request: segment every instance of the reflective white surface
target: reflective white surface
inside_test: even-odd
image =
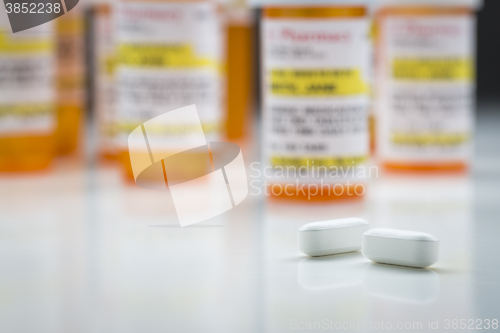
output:
[[[184,228],[179,228],[171,198],[167,191],[147,190],[122,182],[120,172],[111,166],[83,167],[60,164],[47,173],[25,176],[0,176],[0,332],[173,332],[221,332],[370,331],[397,331],[397,325],[417,325],[415,331],[472,331],[472,327],[486,330],[486,320],[500,319],[500,118],[488,116],[479,119],[475,168],[471,176],[422,177],[381,175],[370,183],[366,199],[358,202],[328,204],[288,204],[272,202],[251,195],[241,204],[227,213],[199,224]],[[298,251],[296,229],[305,223],[357,215],[369,220],[373,227],[387,227],[428,232],[441,239],[440,261],[430,269],[415,269],[371,263],[358,252],[310,259]]]

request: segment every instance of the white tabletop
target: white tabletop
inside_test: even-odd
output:
[[[243,203],[223,215],[186,228],[179,227],[168,191],[149,190],[123,183],[120,172],[113,165],[85,166],[63,161],[45,173],[26,176],[0,176],[0,332],[106,332],[163,332],[167,333],[192,332],[292,332],[341,331],[354,332],[387,331],[469,331],[479,328],[489,331],[499,331],[500,299],[500,116],[479,116],[475,166],[471,176],[422,177],[381,175],[370,183],[366,198],[359,202],[327,204],[290,204],[270,202],[261,196],[249,195]],[[441,239],[440,261],[429,269],[415,269],[371,263],[359,253],[309,258],[297,251],[296,229],[307,222],[352,216],[367,218],[373,226],[425,231]]]

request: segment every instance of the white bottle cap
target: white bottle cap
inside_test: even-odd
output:
[[[87,0],[86,3],[86,5],[90,7],[90,6],[99,5],[112,5],[116,4],[120,2],[119,0]]]
[[[369,1],[367,0],[248,0],[249,6],[253,7],[274,6],[272,5],[287,6],[293,6],[302,5],[306,7],[319,6],[367,6]]]
[[[402,6],[420,6],[443,7],[469,7],[477,10],[481,8],[484,0],[375,0],[372,2],[377,3],[376,7],[389,6],[395,6],[397,7]]]

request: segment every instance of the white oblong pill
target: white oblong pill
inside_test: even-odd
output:
[[[362,254],[367,258],[375,262],[421,268],[430,266],[438,261],[439,253],[439,239],[429,234],[421,232],[392,229],[376,228],[368,231],[363,234]]]
[[[363,233],[368,230],[369,222],[360,218],[346,218],[342,219],[332,220],[310,223],[298,228],[298,234],[299,250],[304,253],[310,256],[319,256],[343,253],[357,251],[361,249],[362,237]]]

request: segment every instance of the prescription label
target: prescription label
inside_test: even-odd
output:
[[[380,58],[378,72],[377,105],[380,128],[378,132],[380,155],[384,160],[413,162],[460,161],[467,160],[470,152],[474,118],[474,82],[475,78],[474,53],[474,34],[475,26],[474,17],[467,15],[421,17],[423,16],[387,17],[381,21]]]
[[[41,32],[39,28],[32,28],[30,32],[12,33],[0,30],[0,136],[24,136],[28,134],[49,134],[54,131],[56,126],[55,100],[55,47],[54,38],[48,33]]]
[[[267,17],[262,21],[263,61],[262,78],[263,104],[264,158],[265,164],[274,168],[273,181],[289,181],[291,177],[282,177],[280,171],[284,168],[305,168],[312,172],[314,167],[331,169],[357,166],[366,161],[368,150],[368,134],[367,123],[369,96],[369,22],[365,19],[275,19]],[[308,172],[309,181],[317,181],[321,177],[318,173]]]
[[[191,3],[119,3],[116,12],[116,27],[117,61],[115,71],[116,89],[116,116],[117,146],[121,149],[127,148],[127,139],[130,131],[145,121],[166,112],[192,104],[196,104],[205,134],[208,140],[217,140],[222,127],[222,87],[221,70],[223,46],[220,20],[215,4],[200,2]],[[189,135],[189,129],[181,125],[170,124],[171,126],[157,129],[154,134],[165,139],[165,149],[169,148],[169,143],[182,141],[183,135]]]

